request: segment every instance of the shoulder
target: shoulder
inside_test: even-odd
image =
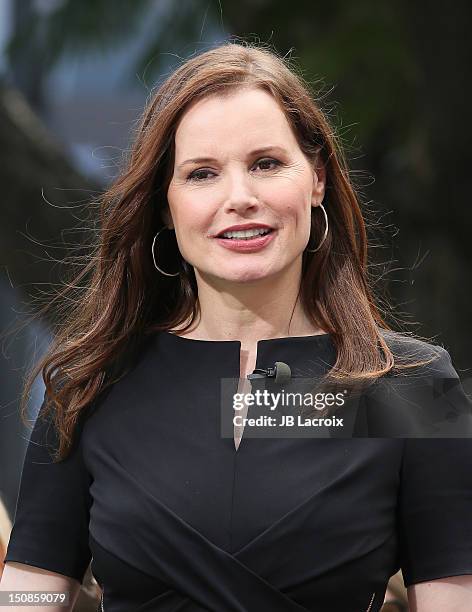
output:
[[[457,372],[454,367],[449,352],[443,347],[393,332],[382,331],[383,335],[395,358],[395,366],[392,371],[376,380],[370,387],[364,398],[368,416],[369,434],[373,435],[411,438],[472,437],[472,404],[464,390]]]
[[[390,350],[396,358],[403,359],[411,358],[420,361],[432,359],[435,361],[445,362],[450,361],[450,357],[448,351],[443,347],[439,345],[433,344],[425,340],[418,338],[396,331],[381,329],[380,332]]]
[[[112,405],[116,415],[120,409],[126,411],[132,408],[133,403],[139,393],[145,393],[149,386],[149,382],[153,380],[156,374],[156,356],[155,337],[148,336],[136,341],[130,341],[128,346],[107,369],[106,376],[106,384],[102,386],[88,407],[84,417],[87,421],[86,427],[90,426],[88,421],[95,421],[97,415],[103,413],[108,405]]]
[[[388,330],[381,330],[381,334],[394,357],[395,366],[388,376],[389,378],[397,376],[404,377],[404,376],[425,377],[441,379],[451,378],[458,379],[458,375],[453,365],[450,353],[443,346],[434,344],[419,338],[412,337],[402,333]]]

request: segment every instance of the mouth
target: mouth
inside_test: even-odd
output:
[[[260,227],[244,230],[234,230],[223,232],[215,237],[217,244],[227,250],[244,254],[255,253],[264,250],[268,245],[272,243],[277,232],[276,229],[268,227]]]
[[[243,230],[238,230],[223,232],[215,237],[217,238],[230,241],[234,240],[241,241],[249,241],[254,240],[266,235],[274,232],[275,230],[271,228],[253,228],[255,229]]]

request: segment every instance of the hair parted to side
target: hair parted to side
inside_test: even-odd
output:
[[[53,341],[48,351],[27,376],[20,406],[24,416],[32,384],[41,371],[46,388],[44,412],[52,410],[59,437],[58,459],[67,456],[81,411],[128,371],[133,356],[147,338],[158,330],[168,330],[189,322],[182,329],[188,329],[199,315],[197,287],[193,268],[181,258],[174,244],[159,243],[159,262],[165,270],[175,271],[180,264],[181,275],[173,278],[163,276],[154,269],[151,254],[152,237],[164,225],[162,216],[174,163],[174,136],[180,119],[191,102],[212,95],[225,95],[243,87],[258,87],[268,91],[280,105],[295,134],[301,150],[313,162],[319,152],[327,177],[324,205],[329,219],[329,232],[320,250],[315,253],[304,253],[300,298],[313,323],[330,333],[337,350],[337,360],[329,375],[330,381],[372,381],[389,372],[417,366],[434,360],[415,361],[415,349],[410,337],[393,331],[384,321],[375,302],[368,281],[366,227],[339,140],[303,78],[284,58],[261,44],[228,42],[193,57],[182,63],[158,88],[148,103],[139,123],[126,164],[112,185],[95,200],[100,209],[97,239],[79,272],[47,305],[46,310],[59,302],[61,317],[53,332]],[[410,342],[412,349],[407,360],[397,360],[385,339],[391,334]],[[325,228],[315,209],[312,213],[312,244],[319,244]]]

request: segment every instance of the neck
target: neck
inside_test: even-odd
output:
[[[194,325],[182,335],[190,338],[208,340],[240,340],[243,346],[248,346],[260,339],[290,336],[305,336],[324,332],[310,318],[304,310],[299,298],[300,276],[288,275],[249,282],[229,283],[222,285],[220,281],[197,275],[200,317]]]

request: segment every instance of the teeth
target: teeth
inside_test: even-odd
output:
[[[249,239],[259,235],[263,235],[269,233],[270,229],[259,228],[255,228],[255,229],[235,231],[223,232],[222,237],[226,238]]]

